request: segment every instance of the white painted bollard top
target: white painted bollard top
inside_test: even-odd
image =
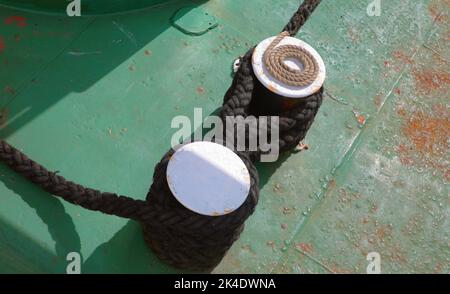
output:
[[[251,185],[249,172],[242,159],[231,150],[219,144],[205,141],[206,142],[195,142],[184,145],[175,152],[169,161],[166,174],[168,184],[172,193],[179,202],[187,208],[199,214],[210,216],[221,216],[232,212],[239,208],[244,202],[248,195]]]
[[[264,54],[269,46],[275,39],[277,37],[271,37],[261,42],[255,49],[252,58],[252,64],[254,72],[259,81],[269,90],[281,96],[289,98],[303,98],[311,95],[317,92],[322,86],[325,80],[326,74],[326,68],[322,58],[314,48],[305,42],[296,38],[290,37],[285,37],[275,48],[285,45],[294,45],[302,48],[309,52],[316,61],[319,67],[318,75],[314,82],[304,87],[290,86],[274,78],[267,69],[264,63]],[[300,62],[296,60],[289,60],[289,59],[284,62],[291,68],[299,70],[303,68]]]

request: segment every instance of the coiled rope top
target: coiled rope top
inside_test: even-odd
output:
[[[306,50],[296,45],[285,45],[277,46],[284,38],[290,35],[286,30],[279,35],[275,39],[269,46],[265,52],[263,57],[264,63],[267,69],[274,78],[290,86],[303,87],[310,85],[317,77],[319,73],[319,66],[315,58]],[[289,59],[295,59],[301,62],[303,69],[294,69],[284,62]]]

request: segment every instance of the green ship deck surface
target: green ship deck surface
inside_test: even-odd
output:
[[[380,252],[383,273],[450,272],[450,250],[448,145],[450,128],[449,109],[449,49],[448,44],[449,4],[447,0],[382,1],[381,16],[368,17],[366,9],[371,1],[338,0],[323,2],[298,36],[316,48],[327,65],[326,93],[324,103],[306,140],[309,150],[283,157],[276,163],[258,164],[262,187],[260,202],[254,215],[247,221],[245,230],[214,273],[366,273],[368,252]],[[172,118],[178,115],[193,117],[194,107],[201,107],[205,117],[217,110],[231,81],[231,63],[251,46],[268,37],[277,34],[298,6],[299,1],[259,0],[193,1],[179,0],[125,13],[74,17],[0,7],[0,83],[1,137],[47,167],[74,181],[90,187],[144,199],[150,185],[154,166],[170,146]],[[81,252],[83,273],[169,273],[178,271],[161,263],[144,244],[139,223],[85,210],[43,192],[0,164],[0,273],[65,273],[68,252]],[[179,8],[189,6],[182,18],[188,24],[200,11],[216,17],[218,26],[199,36],[185,34],[170,24],[170,19]]]

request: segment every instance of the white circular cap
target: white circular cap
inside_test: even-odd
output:
[[[315,59],[319,67],[319,72],[317,78],[310,85],[303,87],[291,86],[275,79],[266,68],[263,60],[264,54],[266,50],[276,37],[270,37],[259,44],[254,51],[252,59],[253,68],[254,72],[258,79],[266,88],[275,93],[284,97],[293,98],[301,98],[309,96],[318,91],[322,86],[325,80],[326,74],[326,70],[324,62],[318,52],[308,44],[298,39],[291,37],[285,37],[276,47],[284,45],[296,45],[308,51]],[[285,63],[289,66],[295,69],[302,69],[303,67],[299,61],[295,60],[286,60]]]
[[[242,159],[231,150],[219,144],[205,141],[186,144],[178,149],[171,158],[168,165],[166,175],[168,184],[172,193],[179,202],[187,208],[199,214],[211,216],[221,216],[232,212],[239,208],[247,198],[250,188],[250,175],[248,170]]]

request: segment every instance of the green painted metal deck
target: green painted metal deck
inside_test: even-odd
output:
[[[410,0],[382,1],[381,16],[368,17],[365,9],[371,1],[325,0],[298,36],[316,48],[327,64],[326,98],[315,122],[305,141],[310,150],[282,157],[278,163],[258,164],[261,181],[261,200],[254,215],[247,222],[244,232],[214,273],[366,273],[366,254],[380,252],[382,273],[448,273],[450,269],[450,237],[448,184],[450,179],[448,149],[450,128],[449,101],[449,63],[448,30],[450,21],[448,0]],[[174,129],[169,128],[175,115],[193,116],[194,107],[202,107],[205,117],[215,111],[231,81],[231,63],[252,45],[280,31],[298,5],[300,1],[258,0],[221,0],[200,1],[176,0],[125,13],[70,18],[62,15],[0,7],[0,81],[1,137],[50,169],[86,186],[143,199],[150,185],[154,166],[168,149]],[[65,273],[68,252],[81,252],[83,273],[163,273],[178,272],[159,261],[145,246],[138,223],[89,211],[64,202],[38,189],[0,164],[0,273]],[[171,25],[170,19],[179,8],[190,6],[185,15],[188,21],[191,11],[202,11],[217,18],[218,26],[200,36],[187,35]]]

